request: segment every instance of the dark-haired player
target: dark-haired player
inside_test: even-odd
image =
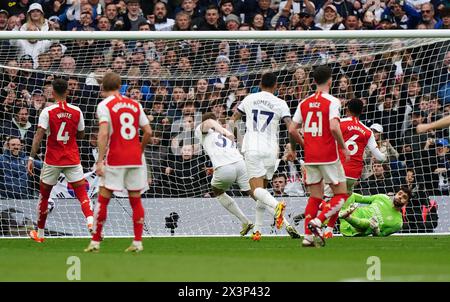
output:
[[[87,220],[88,231],[92,233],[93,227],[93,214],[86,189],[83,171],[80,161],[80,157],[77,143],[77,139],[82,139],[84,136],[84,130],[85,126],[82,112],[78,107],[67,103],[66,99],[68,92],[68,82],[62,79],[56,79],[52,82],[53,92],[53,96],[56,103],[48,107],[44,108],[39,117],[38,127],[33,140],[32,147],[27,165],[28,172],[33,176],[33,170],[34,160],[44,137],[47,133],[46,151],[44,163],[40,177],[40,195],[38,209],[38,230],[32,230],[29,237],[38,242],[44,242],[44,230],[48,212],[48,206],[49,198],[52,187],[56,184],[61,173],[64,174],[69,184],[71,184],[77,198],[81,204],[82,211]]]

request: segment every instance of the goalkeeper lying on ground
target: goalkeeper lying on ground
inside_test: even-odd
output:
[[[364,196],[354,193],[347,199],[339,214],[340,222],[340,233],[345,236],[367,236],[371,234],[374,236],[387,236],[401,230],[403,222],[402,215],[402,208],[409,202],[411,195],[411,191],[407,188],[402,187],[392,198],[384,194],[380,194],[369,196]],[[367,206],[363,206],[359,207],[358,204],[370,204]]]

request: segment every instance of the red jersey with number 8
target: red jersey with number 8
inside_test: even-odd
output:
[[[340,101],[336,98],[326,93],[318,92],[308,97],[300,103],[294,116],[293,121],[302,125],[304,140],[304,160],[306,165],[328,164],[336,162],[339,158],[337,144],[330,130],[330,121],[335,118],[339,119],[340,115]]]
[[[350,153],[350,160],[347,162],[345,162],[345,155],[340,148],[339,153],[344,168],[345,174],[347,178],[358,179],[361,177],[362,171],[364,167],[364,162],[363,158],[365,149],[368,144],[370,139],[372,135],[372,131],[370,129],[360,122],[358,118],[354,117],[349,117],[341,119],[340,127],[344,138],[345,144]]]
[[[44,160],[47,165],[63,167],[70,166],[75,166],[80,164],[80,159],[77,141],[77,131],[84,131],[84,119],[80,109],[76,106],[68,104],[65,102],[58,102],[58,103],[45,108],[44,108],[39,117],[38,126],[46,131],[47,137],[45,160]]]
[[[129,98],[119,95],[115,95],[105,99],[97,106],[97,115],[100,123],[108,123],[109,129],[109,142],[105,165],[116,167],[138,167],[143,165],[141,145],[139,135],[139,128],[144,126],[149,123],[148,119],[145,114],[141,105],[137,102]]]

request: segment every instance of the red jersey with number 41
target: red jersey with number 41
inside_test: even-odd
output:
[[[39,117],[38,126],[46,131],[47,135],[45,162],[47,165],[64,167],[69,166],[75,166],[80,164],[80,159],[77,141],[77,131],[83,131],[85,127],[83,115],[78,107],[64,102],[58,102],[58,103],[45,108],[44,108]]]
[[[345,163],[345,155],[340,148],[339,153],[344,169],[347,178],[358,179],[360,178],[364,167],[364,152],[369,143],[371,143],[376,146],[375,138],[371,130],[362,123],[355,117],[342,118],[340,125],[341,131],[346,145],[350,153],[350,160]]]
[[[293,118],[294,122],[302,124],[304,140],[304,157],[305,165],[329,164],[338,161],[338,152],[337,143],[332,135],[330,128],[330,121],[335,118],[339,120],[340,116],[340,109],[341,105],[339,100],[327,93],[318,92],[308,97],[301,102]]]
[[[108,150],[106,156],[106,165],[116,167],[134,167],[143,166],[142,153],[139,135],[139,128],[149,124],[148,118],[146,116],[141,105],[137,102],[129,98],[119,95],[114,95],[103,100],[97,107],[97,115],[99,120],[99,124],[104,123],[108,123],[109,129],[109,141]]]

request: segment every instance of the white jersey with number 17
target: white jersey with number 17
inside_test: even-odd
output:
[[[252,94],[245,97],[238,107],[239,111],[246,116],[246,134],[245,134],[242,148],[242,152],[251,152],[255,151],[259,153],[278,153],[279,122],[286,117],[290,117],[290,111],[285,101],[268,92],[263,91],[261,92]]]

